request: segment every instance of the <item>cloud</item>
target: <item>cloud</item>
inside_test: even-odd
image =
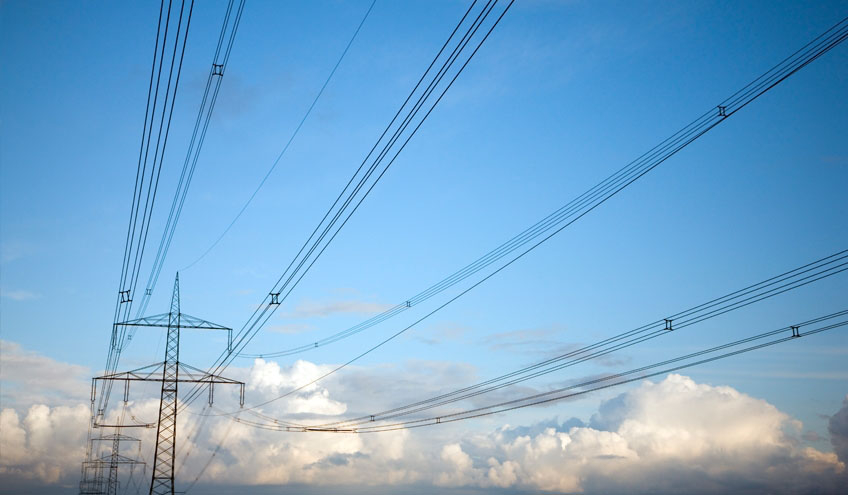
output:
[[[81,404],[72,407],[60,406],[52,408],[42,404],[31,406],[22,419],[14,409],[4,408],[0,413],[0,450],[3,454],[0,458],[0,474],[4,480],[14,478],[39,481],[45,483],[58,483],[79,472],[80,464],[84,457],[87,426],[89,418],[89,408]]]
[[[553,336],[558,332],[552,328],[541,328],[539,329],[528,329],[496,333],[490,335],[483,339],[483,343],[491,350],[513,352],[527,354],[538,354],[544,350],[549,350],[553,347],[558,347],[562,344]]]
[[[1,398],[4,405],[16,407],[26,407],[39,403],[48,403],[56,405],[75,404],[89,396],[91,372],[87,367],[61,362],[34,352],[25,350],[18,343],[0,340],[0,353],[3,361],[0,370],[0,379],[3,383]]]
[[[256,359],[250,371],[247,390],[259,396],[263,402],[277,397],[332,370],[332,366],[319,366],[309,362],[301,360],[296,361],[290,368],[283,369],[275,362]],[[346,411],[346,404],[330,399],[328,390],[314,383],[283,401],[277,401],[272,409],[275,414],[341,415]]]
[[[328,317],[337,314],[374,314],[382,312],[395,306],[393,305],[366,301],[350,300],[345,300],[341,301],[322,302],[310,301],[302,301],[295,307],[293,311],[283,317],[292,318]]]
[[[848,464],[848,396],[846,396],[839,411],[830,418],[828,426],[828,430],[830,434],[831,441],[834,451],[842,463]]]
[[[815,491],[837,493],[846,467],[835,454],[799,447],[800,424],[765,401],[748,396],[728,387],[716,387],[696,383],[685,376],[671,375],[659,383],[646,382],[639,388],[604,402],[587,426],[550,427],[538,434],[514,436],[509,429],[466,441],[476,458],[464,477],[481,485],[562,492],[615,493],[713,493],[719,492],[792,493]]]
[[[204,483],[235,487],[247,494],[257,485],[303,487],[303,492],[342,486],[357,490],[373,487],[375,492],[442,493],[500,492],[509,493],[723,493],[839,493],[846,480],[845,457],[848,444],[848,397],[830,421],[830,434],[836,454],[803,446],[804,425],[767,402],[728,387],[700,384],[682,375],[670,375],[660,382],[648,382],[602,403],[589,418],[550,419],[527,425],[491,427],[480,421],[422,429],[363,435],[271,432],[246,426],[218,413],[238,410],[235,387],[216,387],[214,410],[199,401],[179,416],[178,483],[184,487],[209,463],[203,477]],[[314,384],[286,399],[262,406],[258,412],[304,423],[326,422],[337,415],[351,416],[408,402],[478,379],[472,366],[450,362],[411,361],[401,364],[352,367],[324,382]],[[67,484],[77,482],[89,412],[86,400],[74,405],[14,407],[0,413],[0,480],[21,482]],[[258,358],[249,368],[228,368],[227,375],[248,382],[248,405],[271,399],[332,369],[333,365],[298,361],[288,367]],[[132,390],[127,416],[152,422],[158,411],[158,397]],[[155,430],[134,429],[130,434],[141,437],[147,458],[154,443]],[[13,355],[43,360],[47,359],[4,342]],[[80,368],[50,360],[51,365],[78,372]],[[242,411],[239,419],[259,421],[256,415]],[[33,385],[34,389],[52,383],[44,377]],[[501,422],[516,415],[500,415],[491,419]],[[113,407],[110,418],[120,411]]]
[[[11,299],[15,301],[23,301],[39,299],[41,295],[30,291],[18,289],[19,290],[4,290],[0,291],[0,297],[3,297]]]
[[[268,331],[276,333],[289,334],[295,334],[307,332],[315,329],[314,325],[305,324],[301,324],[293,323],[295,324],[273,325],[266,327]]]
[[[446,341],[457,341],[464,335],[468,333],[471,329],[470,327],[451,323],[441,323],[423,333],[406,334],[408,339],[411,339],[427,345],[434,346],[438,345]]]
[[[845,480],[845,466],[835,454],[801,446],[802,425],[770,404],[727,387],[704,385],[680,375],[671,375],[659,383],[649,382],[603,403],[587,423],[575,417],[563,422],[551,420],[528,426],[505,426],[485,434],[462,428],[446,434],[437,428],[415,432],[404,431],[372,435],[295,434],[267,433],[237,427],[237,439],[225,443],[225,458],[213,462],[212,478],[223,483],[300,484],[315,486],[410,486],[429,482],[431,487],[420,492],[440,491],[447,493],[478,489],[505,490],[513,493],[547,491],[558,493],[720,493],[729,492],[761,493],[838,492]],[[261,374],[274,378],[261,386],[279,390],[297,374],[316,371],[309,362],[292,367],[268,370],[265,362]],[[429,390],[426,376],[437,368],[422,364],[389,371],[404,387],[417,384]],[[353,393],[348,396],[369,394],[383,384],[362,368],[351,373],[359,378],[338,381]],[[218,424],[212,437],[221,438],[226,426]],[[317,399],[312,412],[326,413]],[[334,400],[347,405],[347,401],[334,396]]]
[[[33,253],[35,249],[33,245],[27,242],[19,240],[12,240],[8,241],[4,241],[0,246],[0,262],[5,263],[11,262],[17,260]]]
[[[585,344],[575,343],[563,343],[562,335],[565,331],[564,327],[554,325],[546,328],[525,329],[491,334],[482,340],[482,344],[494,351],[502,351],[530,356],[534,358],[546,359],[572,352],[585,346]],[[595,357],[591,360],[600,366],[614,367],[626,364],[631,361],[630,356],[616,354]]]

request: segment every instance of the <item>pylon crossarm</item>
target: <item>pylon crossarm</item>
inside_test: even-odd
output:
[[[144,462],[121,455],[117,453],[114,457],[110,454],[97,459],[90,461],[85,461],[84,464],[128,464],[134,464],[136,465],[145,464]]]
[[[98,382],[107,381],[121,381],[125,383],[124,392],[124,402],[129,401],[129,382],[157,382],[162,383],[165,363],[161,362],[130,371],[111,374],[93,378],[91,395],[92,399],[96,396]],[[245,384],[244,382],[209,373],[205,371],[183,363],[177,363],[178,372],[172,377],[168,379],[170,383],[184,383],[207,384],[211,387],[216,384],[229,385],[238,385],[240,389],[240,405],[243,405]],[[99,428],[110,426],[117,427],[152,427],[156,424],[141,424],[111,425],[99,424],[95,422],[94,427]],[[212,392],[210,389],[210,403]]]
[[[117,440],[123,442],[125,441],[140,442],[140,439],[120,434],[111,434],[109,435],[105,435],[98,437],[92,438],[90,442],[101,441],[112,441]]]
[[[139,381],[162,382],[162,375],[163,363],[158,363],[153,365],[135,370],[96,377],[92,380],[99,381],[105,381],[109,380],[118,381]],[[174,381],[185,383],[206,383],[227,384],[244,385],[244,382],[231,379],[218,375],[207,373],[207,372],[183,363],[179,363],[179,376]]]
[[[121,424],[110,424],[94,422],[92,425],[93,428],[151,428],[155,427],[155,423]]]
[[[133,370],[122,372],[114,373],[96,377],[92,380],[119,380],[144,381],[158,374],[158,380],[161,381],[161,375],[164,364],[163,362],[158,362],[147,366]]]
[[[179,324],[180,328],[202,329],[211,330],[233,330],[227,327],[183,313],[179,313]],[[170,312],[157,315],[150,316],[118,323],[114,325],[123,326],[156,327],[162,327],[167,328],[169,325]]]
[[[244,382],[209,373],[205,371],[184,363],[180,363],[180,374],[189,378],[181,378],[180,381],[192,381],[196,383],[204,383],[227,384],[240,385],[245,386]]]

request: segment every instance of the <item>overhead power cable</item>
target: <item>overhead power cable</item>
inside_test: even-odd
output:
[[[411,329],[472,290],[531,251],[575,221],[654,168],[678,151],[774,86],[834,47],[848,36],[848,17],[825,33],[724,101],[732,106],[718,105],[718,119],[708,117],[708,113],[696,120],[697,125],[691,124],[664,142],[642,157],[654,156],[652,160],[645,161],[639,159],[623,169],[629,171],[628,175],[617,179],[614,186],[605,186],[606,192],[597,193],[597,185],[580,197],[595,196],[594,200],[575,214],[572,218],[501,266],[455,296],[406,327],[398,331],[339,366],[303,386],[311,385],[350,365]],[[284,397],[296,391],[296,389],[287,393]],[[640,162],[642,167],[635,168]],[[740,93],[746,96],[740,99]],[[611,177],[619,175],[620,171]]]
[[[368,421],[409,413],[408,409],[413,407],[416,412],[478,396],[605,356],[687,327],[725,314],[844,272],[848,269],[848,249],[839,252],[706,302],[568,352],[487,380],[405,406],[349,420],[319,425],[323,427],[341,426],[349,422]],[[279,396],[239,411],[246,411],[267,420],[278,422],[283,420],[260,413],[257,409],[298,392],[339,370],[342,365]]]
[[[473,2],[445,43],[340,194],[255,312],[235,335],[233,341],[233,348],[222,353],[210,369],[222,370],[235,358],[235,354],[248,344],[305,275],[344,226],[440,101],[506,13],[514,0],[510,0],[494,21],[487,23],[487,18],[494,11],[498,0],[489,0],[475,16],[470,16],[477,2]],[[185,407],[199,394],[202,387],[197,386],[189,394]],[[470,44],[473,49],[470,53],[464,53]],[[463,26],[465,30],[461,36],[456,36]],[[367,170],[365,166],[373,156],[373,160]],[[397,120],[405,112],[405,117]],[[383,162],[390,154],[391,158]],[[441,60],[441,65],[434,69]]]
[[[410,297],[381,313],[347,329],[307,344],[272,352],[254,353],[239,353],[239,357],[250,358],[280,357],[296,354],[337,342],[377,325],[414,307],[463,281],[537,239],[542,239],[510,260],[507,265],[520,258],[610,198],[721,122],[793,73],[802,68],[843,41],[848,33],[848,24],[844,18],[833,27],[697,119],[641,156],[568,203],[471,263],[426,289]]]
[[[191,491],[212,463],[219,452],[223,444],[229,436],[235,423],[234,421],[227,428],[220,442],[216,446],[209,458],[203,466],[200,471],[182,493],[186,494]]]
[[[234,0],[230,0],[221,29],[215,54],[208,74],[204,93],[197,117],[167,221],[147,283],[141,304],[135,317],[140,317],[145,313],[165,261],[196,167],[218,96],[225,71],[226,70],[245,4],[245,0],[239,0],[237,7],[234,7]]]
[[[179,464],[175,469],[175,476],[178,477],[183,467],[184,467],[198,442],[198,440],[203,432],[208,416],[203,414],[210,406],[207,402],[204,406],[201,412],[201,417],[199,421],[195,422],[193,430],[190,434],[186,435],[187,442],[181,443],[181,449],[176,454],[174,458],[181,459]]]
[[[655,151],[658,148],[668,148],[668,144],[662,144],[643,156],[658,155],[653,162],[647,162],[641,169],[631,172],[632,178],[627,182],[601,196],[584,211],[564,225],[515,257],[510,261],[421,318],[346,362],[313,380],[272,400],[284,398],[341,370],[417,325],[468,292],[548,239],[577,219],[643,175],[683,147],[705,132],[776,84],[804,66],[843,40],[848,36],[848,22],[847,18],[809,44],[782,62],[775,67],[784,66],[787,61],[795,61],[781,70],[771,69],[762,76],[729,98],[724,103],[736,102],[729,112],[723,105],[719,106],[720,120],[707,121],[707,128],[693,130],[691,124],[685,128],[683,141],[672,145],[671,150],[662,155]],[[256,408],[271,401],[267,401],[248,409]],[[677,142],[670,137],[664,143]],[[739,94],[746,94],[746,99],[739,99]],[[796,58],[800,54],[804,54],[804,58]],[[633,168],[632,164],[622,170]],[[703,116],[695,122],[704,120]],[[764,81],[760,81],[764,77],[768,78]],[[595,186],[590,192],[599,187]],[[829,32],[833,36],[826,36]],[[682,134],[678,132],[675,136]]]
[[[679,371],[691,367],[746,353],[755,350],[804,337],[848,326],[848,310],[843,310],[810,320],[754,335],[746,338],[619,373],[613,374],[544,392],[461,411],[447,412],[441,415],[370,426],[363,426],[373,422],[369,421],[354,423],[345,428],[301,427],[289,427],[251,421],[240,418],[233,418],[234,422],[268,430],[299,432],[371,433],[416,428],[460,421],[573,398],[593,392]],[[805,327],[813,327],[808,330],[802,331]],[[654,372],[658,368],[664,368]]]
[[[730,113],[727,106],[719,105],[717,109],[719,114],[723,119],[737,111],[787,78],[843,41],[846,37],[845,24],[847,20],[843,19],[832,28],[770,70],[728,99],[735,104]],[[563,226],[552,233],[499,269],[468,289],[464,293],[472,289],[540,244],[565,227]],[[646,171],[629,180],[625,180],[624,185],[613,193],[628,185],[646,173]],[[706,129],[695,133],[693,138],[682,146],[684,146],[710,129],[710,126]],[[260,425],[264,428],[276,429],[278,425]],[[196,396],[196,392],[185,404],[186,407]],[[230,363],[228,362],[215,365],[219,367],[224,367]],[[220,442],[216,448],[215,453],[221,448],[223,442]],[[560,400],[565,397],[560,397],[547,400]],[[490,411],[485,414],[493,414],[500,411]],[[794,58],[799,54],[803,55],[797,59]],[[656,374],[667,372],[670,370],[665,370]],[[520,407],[526,407],[534,404],[528,404]],[[456,299],[456,297],[446,303],[447,304]],[[814,332],[806,332],[806,336]],[[654,164],[655,168],[661,162]],[[735,353],[748,352],[746,350]],[[682,366],[674,369],[682,369]],[[568,223],[573,223],[576,219]]]
[[[186,13],[186,1],[182,1],[178,14],[173,12],[173,2],[169,0],[168,9],[164,10],[164,1],[160,6],[159,23],[146,111],[127,237],[111,336],[107,355],[106,370],[115,371],[120,353],[120,333],[118,323],[127,319],[130,311],[149,229],[172,120],[194,5],[192,0]],[[111,384],[107,384],[101,393],[95,415],[103,414],[111,391]],[[162,74],[167,65],[167,74]]]
[[[204,258],[209,252],[213,250],[226,235],[238,220],[251,203],[281,160],[287,151],[319,100],[342,62],[371,12],[377,0],[373,0],[328,76],[319,90],[312,102],[280,152],[270,167],[253,192],[235,216],[227,226],[208,248],[197,258],[180,270],[182,272],[192,267]]]
[[[367,355],[420,323],[480,285],[591,211],[640,178],[701,136],[796,72],[843,42],[848,35],[848,18],[845,18],[816,38],[729,97],[716,107],[703,115],[649,151],[547,218],[551,219],[561,212],[570,212],[569,216],[554,227],[552,231],[543,233],[540,239],[499,267],[426,315],[345,363],[340,369]],[[216,363],[213,368],[217,372],[230,363],[232,352],[227,352]],[[262,313],[267,314],[274,305],[266,298],[262,311],[258,310],[253,314]],[[239,352],[249,342],[249,338],[242,338],[234,351]],[[189,400],[193,400],[201,392],[199,386],[190,393]],[[263,322],[271,317],[268,313]],[[246,325],[243,329],[254,329]],[[534,231],[533,227],[524,232]],[[259,321],[252,317],[251,322]]]
[[[225,69],[227,66],[245,4],[245,0],[230,0],[226,9],[204,91],[198,111],[193,131],[166,223],[144,292],[136,312],[136,317],[140,317],[146,310],[163,265],[174,234],[199,157],[220,89]],[[116,323],[118,345],[113,358],[114,364],[110,372],[114,372],[121,353],[126,345],[133,337],[137,327],[129,327]],[[128,319],[127,313],[121,321]],[[132,301],[125,308],[130,309]]]

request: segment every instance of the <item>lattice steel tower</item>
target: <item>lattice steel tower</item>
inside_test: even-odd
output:
[[[160,402],[150,490],[150,495],[174,495],[174,467],[177,433],[178,383],[209,384],[209,404],[213,399],[213,384],[232,384],[240,386],[240,405],[244,400],[244,383],[208,373],[180,362],[179,357],[180,330],[186,328],[213,330],[223,330],[228,332],[228,349],[232,350],[232,329],[182,313],[180,307],[179,276],[176,275],[169,313],[123,322],[118,325],[152,327],[167,327],[167,333],[165,358],[163,362],[126,372],[112,374],[95,378],[92,396],[96,394],[97,381],[108,382],[125,381],[125,401],[129,393],[128,385],[130,381],[155,381],[161,383]]]
[[[179,373],[180,306],[179,277],[177,273],[175,281],[168,320],[165,360],[163,366],[163,373],[155,450],[152,479],[150,490],[150,494],[174,494],[174,465],[176,438],[177,404],[177,397]]]

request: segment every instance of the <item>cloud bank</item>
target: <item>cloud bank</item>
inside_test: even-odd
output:
[[[202,482],[237,487],[245,494],[280,485],[296,486],[306,494],[339,486],[411,493],[527,492],[580,493],[839,493],[848,481],[845,464],[848,453],[848,397],[829,421],[834,453],[804,446],[802,424],[767,402],[728,387],[700,384],[685,376],[671,375],[658,382],[648,381],[601,404],[591,418],[562,421],[551,419],[528,425],[504,426],[483,430],[471,423],[409,431],[359,435],[284,433],[254,429],[219,416],[182,415],[179,429],[182,433],[178,487],[184,488],[205,468]],[[40,403],[25,410],[3,409],[0,424],[0,480],[6,483],[76,484],[89,411],[85,405],[49,407]],[[325,421],[328,416],[353,413],[355,395],[363,398],[392,380],[415,384],[423,390],[464,369],[444,364],[426,366],[419,363],[400,369],[353,369],[348,378],[337,382],[345,393],[330,393],[336,386],[315,384],[292,397],[263,409],[266,413],[290,415],[300,421]],[[272,361],[256,360],[250,369],[235,370],[249,380],[253,400],[267,400],[330,368],[301,360],[286,368]],[[130,413],[146,421],[155,416],[156,400],[129,404]],[[235,399],[215,390],[219,407],[232,407]],[[146,433],[145,444],[148,458],[153,439]]]

